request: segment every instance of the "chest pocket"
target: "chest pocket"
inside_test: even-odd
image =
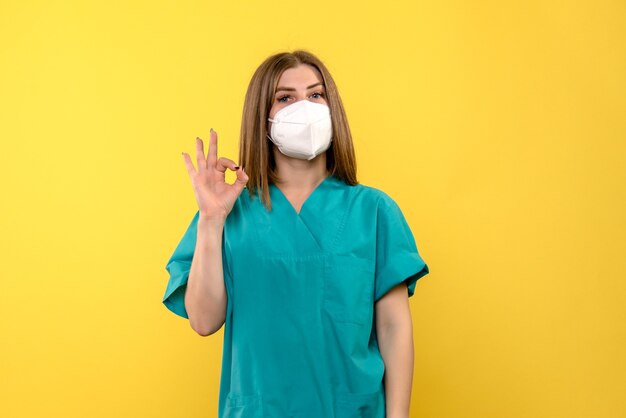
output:
[[[374,262],[367,259],[346,255],[339,255],[331,254],[325,259],[323,305],[324,309],[335,323],[351,323],[361,325],[369,324],[372,320],[373,310],[374,268]]]

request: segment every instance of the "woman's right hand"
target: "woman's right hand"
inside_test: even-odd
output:
[[[198,171],[195,170],[190,157],[187,153],[182,153],[192,184],[199,209],[200,216],[219,222],[224,222],[242,191],[248,180],[248,175],[233,161],[225,157],[217,158],[217,133],[211,128],[209,149],[207,158],[204,157],[204,148],[202,139],[196,137],[196,148]],[[236,171],[237,178],[232,185],[225,182],[225,172],[227,168]]]

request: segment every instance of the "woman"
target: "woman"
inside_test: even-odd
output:
[[[193,330],[206,337],[225,325],[218,417],[294,417],[305,418],[362,417],[408,418],[413,366],[412,324],[407,298],[413,295],[417,279],[430,272],[417,249],[412,233],[398,205],[383,191],[357,183],[355,157],[348,123],[337,88],[324,63],[307,51],[275,54],[266,59],[254,73],[245,97],[240,142],[239,163],[217,155],[217,133],[211,129],[208,157],[204,157],[203,141],[196,138],[197,172],[188,154],[182,153],[199,208],[166,266],[170,276],[163,302],[174,313],[188,319]],[[237,172],[233,185],[225,182],[226,169]]]

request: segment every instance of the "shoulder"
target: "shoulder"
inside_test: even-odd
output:
[[[397,206],[395,200],[387,193],[381,189],[376,187],[360,183],[354,187],[356,192],[359,197],[369,204],[374,206],[378,208],[388,208]]]

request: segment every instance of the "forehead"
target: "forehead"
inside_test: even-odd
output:
[[[289,68],[284,71],[279,78],[278,83],[278,87],[304,87],[317,82],[322,82],[323,80],[318,70],[314,67],[307,64],[301,64],[298,66],[293,68]]]

